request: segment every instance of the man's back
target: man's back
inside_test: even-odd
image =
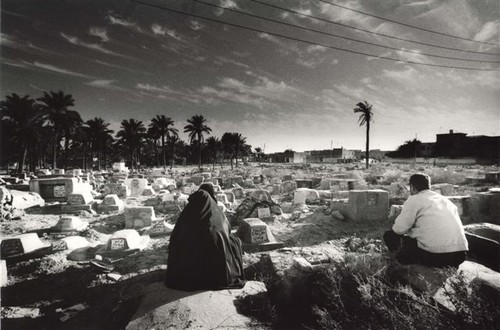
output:
[[[459,251],[464,251],[468,249],[463,227],[456,206],[444,196],[430,190],[426,189],[408,198],[403,207],[401,214],[396,219],[393,228],[394,232],[401,235],[406,234],[411,237],[416,239],[420,248],[429,252],[436,253],[445,253]]]

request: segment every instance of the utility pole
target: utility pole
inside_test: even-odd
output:
[[[414,148],[414,169],[416,166],[416,159],[417,149],[416,151],[417,147],[416,149],[417,141],[417,133],[415,133]]]

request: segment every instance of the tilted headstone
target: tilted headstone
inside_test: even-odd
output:
[[[141,207],[137,206],[135,207],[126,207],[124,212],[125,216],[125,228],[141,228],[145,227],[150,226],[153,220],[155,220],[155,215],[154,208],[150,206],[143,206]]]
[[[68,195],[67,200],[68,205],[86,205],[90,203],[94,200],[90,191],[86,191],[88,192],[82,192],[72,193]]]
[[[229,178],[230,185],[232,186],[236,184],[243,186],[243,184],[244,180],[242,176],[234,176]]]
[[[156,194],[154,190],[151,186],[148,186],[143,189],[142,196],[151,196]]]
[[[114,194],[121,198],[126,198],[130,196],[131,192],[129,187],[123,183],[109,183],[105,185],[104,189],[104,193],[105,195]]]

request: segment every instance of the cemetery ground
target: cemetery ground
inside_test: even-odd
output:
[[[237,313],[245,316],[241,324],[247,329],[263,329],[406,328],[494,328],[500,322],[498,289],[494,292],[476,283],[472,291],[471,279],[446,270],[426,277],[423,287],[407,279],[409,270],[394,264],[381,240],[382,234],[393,224],[388,205],[402,205],[408,194],[406,187],[409,174],[419,171],[428,173],[438,188],[453,190],[452,194],[461,203],[461,196],[481,195],[498,186],[498,182],[484,182],[484,173],[498,172],[497,167],[468,166],[413,168],[409,166],[380,164],[366,170],[355,164],[314,166],[273,164],[262,166],[251,164],[227,172],[228,177],[254,178],[253,187],[243,189],[245,195],[234,200],[227,214],[232,224],[241,223],[242,217],[259,217],[243,207],[248,196],[263,187],[262,175],[272,196],[269,216],[261,217],[280,246],[270,251],[262,245],[245,251],[243,257],[247,288],[263,281],[265,289],[238,296],[233,300]],[[167,265],[169,235],[152,235],[144,248],[124,250],[117,254],[102,253],[113,234],[126,228],[126,216],[123,210],[100,213],[94,211],[80,210],[67,213],[64,202],[47,202],[45,206],[28,208],[20,218],[0,222],[3,238],[28,233],[36,233],[48,247],[33,254],[10,258],[6,262],[8,280],[1,289],[2,329],[132,329],[143,299],[154,292],[163,281]],[[384,215],[355,213],[360,219],[351,219],[345,209],[349,190],[386,191],[389,199]],[[51,231],[65,216],[76,216],[89,225],[77,234],[90,243],[85,248],[67,249],[54,248],[68,233]],[[463,223],[482,222],[500,223],[495,205],[473,213],[470,207],[461,204]],[[183,206],[177,202],[163,209],[155,207],[155,216],[172,226]],[[171,309],[172,319],[168,328],[202,328],[186,314]],[[500,270],[470,254],[468,263],[478,261],[479,272],[498,283]],[[126,207],[140,207],[153,204],[159,194],[123,198]],[[196,177],[196,168],[178,168],[173,176],[178,180],[182,172]],[[448,284],[448,290],[437,300],[436,292],[446,278],[452,279]],[[297,192],[302,189],[318,191],[300,202]],[[197,316],[205,315],[218,306],[215,296],[207,310],[197,311]],[[326,177],[346,186],[340,189],[329,183],[325,190]],[[223,320],[210,328],[225,328],[234,327]],[[136,230],[141,234],[152,233],[147,226]],[[291,181],[297,183],[289,189],[282,184]],[[226,191],[240,186],[230,184],[222,189]],[[312,188],[300,188],[304,180]],[[273,191],[272,186],[281,185],[280,191]],[[381,194],[374,197],[375,203],[381,201]],[[272,205],[279,205],[279,211],[274,211]],[[373,201],[368,194],[368,206]],[[97,194],[96,199],[105,197]]]

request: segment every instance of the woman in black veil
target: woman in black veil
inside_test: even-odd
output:
[[[222,289],[227,288],[242,288],[245,284],[243,271],[241,241],[230,233],[230,226],[224,214],[219,208],[216,201],[213,186],[208,184],[202,184],[199,189],[188,198],[189,202],[179,216],[170,238],[166,277],[165,282],[167,287],[186,291]]]

